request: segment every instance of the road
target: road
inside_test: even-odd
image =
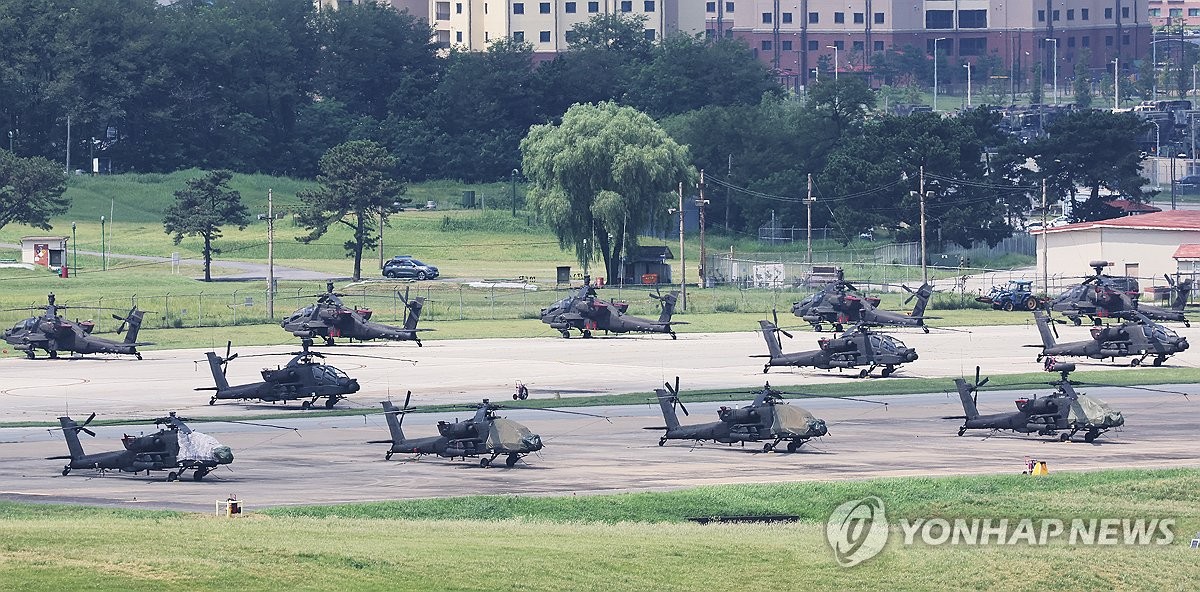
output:
[[[221,281],[236,281],[265,280],[268,273],[268,265],[264,263],[216,259],[211,261],[212,270],[228,271],[213,279]],[[337,277],[324,272],[275,265],[273,276],[279,280],[302,280],[306,281],[317,280],[346,280],[350,277]],[[147,262],[172,263],[171,257],[124,254],[110,252],[106,253],[85,250],[78,253],[96,257],[104,256],[110,259]],[[203,259],[195,258],[182,258],[179,264],[203,267]],[[18,244],[0,242],[0,248],[20,250],[21,246]]]

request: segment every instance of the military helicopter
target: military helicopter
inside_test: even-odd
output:
[[[227,355],[222,357],[213,352],[205,352],[216,386],[195,388],[199,391],[215,391],[208,404],[212,405],[219,400],[256,400],[286,403],[291,400],[309,399],[302,402],[302,409],[308,409],[320,399],[325,398],[325,408],[332,409],[338,401],[360,390],[358,382],[336,367],[316,361],[317,357],[324,360],[325,354],[311,350],[312,339],[304,339],[302,343],[302,351],[285,354],[256,354],[243,357],[253,357],[283,355],[292,355],[292,359],[282,367],[261,369],[263,381],[231,386],[226,378],[227,363],[237,358],[240,354],[230,354],[231,342],[227,344]],[[337,354],[341,356],[362,357],[392,360],[392,358],[354,354]]]
[[[779,333],[791,338],[791,334],[769,321],[759,320],[760,326],[770,354],[750,356],[769,358],[763,369],[764,374],[773,366],[810,366],[821,369],[844,368],[854,368],[869,364],[868,368],[860,369],[858,376],[865,379],[875,368],[882,366],[881,377],[888,377],[902,364],[914,361],[918,358],[916,350],[908,347],[898,339],[891,336],[871,331],[867,325],[861,323],[838,337],[819,339],[819,349],[792,353],[783,353]]]
[[[437,425],[440,436],[417,438],[407,438],[401,429],[404,415],[414,410],[409,404],[411,397],[411,390],[406,396],[403,408],[398,408],[390,401],[381,402],[392,439],[367,442],[373,444],[390,444],[384,459],[390,459],[396,453],[431,454],[452,459],[457,458],[480,457],[479,466],[486,468],[499,456],[506,455],[505,466],[511,468],[525,455],[541,450],[543,446],[542,438],[520,423],[496,415],[495,411],[506,408],[483,399],[481,403],[460,406],[465,409],[475,409],[475,414],[470,420],[449,422],[440,420]],[[594,414],[553,409],[539,408],[535,410],[605,418]]]
[[[960,377],[955,382],[966,416],[952,416],[943,419],[963,419],[964,423],[958,430],[959,437],[971,429],[1008,430],[1020,433],[1034,433],[1044,436],[1058,434],[1059,441],[1067,441],[1080,431],[1085,432],[1084,441],[1090,443],[1107,430],[1122,426],[1125,422],[1122,414],[1097,398],[1077,393],[1068,377],[1075,368],[1074,364],[1057,362],[1047,358],[1046,371],[1061,373],[1060,381],[1051,384],[1057,387],[1053,394],[1043,397],[1023,398],[1016,400],[1017,411],[1013,412],[981,415],[977,408],[977,390],[988,382],[987,378],[980,380],[977,366],[975,384],[969,384]]]
[[[85,454],[78,435],[80,431],[94,437],[95,433],[86,427],[97,416],[94,412],[80,425],[66,415],[59,419],[70,454],[66,456],[49,457],[48,460],[66,459],[70,462],[61,470],[64,477],[74,469],[98,469],[101,473],[110,470],[134,473],[155,470],[168,470],[167,481],[175,481],[181,478],[185,471],[191,470],[193,481],[200,481],[217,466],[230,464],[233,460],[232,450],[212,437],[192,430],[172,411],[169,416],[155,419],[154,424],[164,426],[157,433],[141,436],[125,435],[122,440],[125,450]]]
[[[1042,341],[1042,350],[1037,357],[1038,362],[1047,356],[1075,356],[1102,359],[1132,356],[1130,366],[1140,366],[1149,356],[1153,356],[1152,365],[1159,366],[1170,356],[1187,350],[1189,346],[1187,339],[1178,335],[1175,331],[1151,320],[1144,314],[1137,310],[1120,314],[1133,318],[1108,326],[1096,326],[1091,329],[1092,339],[1062,343],[1056,341],[1057,331],[1046,314],[1040,311],[1033,313]]]
[[[662,310],[657,321],[642,318],[626,314],[627,304],[608,301],[598,298],[595,289],[591,286],[589,277],[585,276],[583,285],[575,295],[558,301],[540,312],[542,322],[559,331],[564,338],[569,338],[571,329],[579,330],[584,338],[591,338],[593,330],[603,330],[609,333],[641,332],[646,333],[667,333],[674,339],[678,338],[672,326],[687,323],[671,320],[678,297],[678,292],[671,292],[667,295],[649,294],[651,298],[658,300],[662,303]]]
[[[333,282],[329,281],[326,293],[318,295],[316,303],[296,311],[280,323],[284,329],[303,339],[322,338],[326,345],[334,346],[337,336],[362,341],[381,339],[400,341],[413,341],[422,346],[418,333],[429,329],[416,329],[424,301],[424,297],[408,298],[407,289],[405,295],[400,297],[406,309],[406,317],[402,328],[370,321],[371,309],[357,309],[346,306],[341,299],[345,294],[334,292]]]
[[[1113,265],[1107,261],[1092,261],[1088,264],[1096,272],[1081,283],[1072,287],[1048,303],[1048,310],[1059,312],[1073,321],[1076,326],[1081,324],[1084,315],[1098,326],[1105,317],[1115,316],[1137,310],[1152,320],[1181,322],[1190,327],[1190,323],[1183,312],[1190,294],[1193,283],[1191,279],[1176,282],[1170,275],[1164,275],[1173,292],[1172,304],[1169,308],[1139,303],[1139,284],[1137,278],[1122,276],[1111,276],[1103,273],[1104,268]]]
[[[911,313],[907,315],[878,309],[879,298],[860,295],[851,283],[844,280],[844,270],[837,268],[837,278],[824,286],[821,290],[792,305],[793,314],[810,323],[816,331],[823,331],[823,323],[829,323],[835,331],[844,331],[844,325],[861,323],[884,326],[921,327],[927,334],[930,329],[924,325],[924,313],[932,292],[932,287],[926,284],[915,290],[902,286],[911,295],[903,302],[906,304],[916,298],[916,303]]]
[[[710,440],[727,444],[765,441],[763,452],[771,452],[782,442],[787,440],[787,452],[796,452],[807,440],[827,435],[827,427],[824,421],[815,417],[805,409],[789,404],[780,396],[785,393],[772,389],[768,383],[761,390],[751,391],[756,396],[749,406],[738,408],[721,407],[718,411],[719,421],[701,424],[681,425],[675,409],[677,405],[687,416],[688,412],[679,397],[679,377],[674,384],[664,383],[665,388],[655,389],[656,397],[662,411],[666,426],[643,428],[649,430],[666,430],[659,440],[660,447],[670,440],[688,440],[703,441]]]
[[[35,359],[35,349],[42,349],[48,353],[49,358],[58,358],[59,352],[72,352],[79,355],[103,353],[132,355],[141,360],[142,356],[136,348],[150,343],[138,342],[137,338],[144,315],[135,305],[125,317],[112,315],[114,319],[122,321],[117,333],[127,332],[122,343],[90,335],[95,325],[90,321],[74,322],[63,319],[59,311],[70,307],[56,304],[55,295],[50,292],[44,314],[23,320],[4,332],[3,339],[17,350],[24,351],[29,359]]]

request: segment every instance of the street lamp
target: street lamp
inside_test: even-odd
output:
[[[73,260],[71,266],[76,273],[78,273],[77,256],[76,228],[76,223],[72,221],[72,240]]]
[[[940,37],[934,39],[934,75],[933,98],[933,111],[937,113],[938,107],[937,108],[938,87],[938,46],[939,42],[948,39],[945,37]]]
[[[1114,66],[1114,110],[1119,109],[1119,56],[1113,60]]]
[[[1057,39],[1047,38],[1045,41],[1054,43],[1053,60],[1053,89],[1054,105],[1058,106],[1058,98],[1057,83],[1058,79],[1057,74],[1057,67],[1058,63],[1057,56]]]
[[[838,78],[838,72],[839,68],[838,63],[838,47],[835,45],[826,46],[826,48],[834,49],[834,68],[835,82]]]
[[[1160,154],[1160,127],[1157,121],[1149,120],[1149,121],[1156,129],[1156,146],[1155,150],[1154,173],[1155,177],[1154,182],[1156,188],[1160,187],[1160,174],[1159,170]]]
[[[967,84],[966,105],[968,109],[972,106],[971,103],[971,66],[970,62],[963,64],[967,71]]]
[[[106,243],[105,238],[106,234],[105,229],[105,216],[101,214],[100,220],[102,228],[101,239],[102,237],[102,270],[106,270]]]
[[[516,189],[515,185],[516,181],[516,178],[519,173],[518,169],[513,168],[511,174],[511,189],[512,211],[512,216],[516,218]]]

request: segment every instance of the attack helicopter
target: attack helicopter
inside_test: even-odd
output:
[[[1131,357],[1130,366],[1140,366],[1149,356],[1153,356],[1152,366],[1160,366],[1170,356],[1187,350],[1189,346],[1187,339],[1178,335],[1175,331],[1151,320],[1139,310],[1121,314],[1133,318],[1108,326],[1095,326],[1091,328],[1091,339],[1062,343],[1056,342],[1057,331],[1046,314],[1040,311],[1033,313],[1042,341],[1042,350],[1037,357],[1038,362],[1047,356],[1074,356],[1101,359],[1123,357]]]
[[[68,416],[58,417],[70,454],[66,456],[49,457],[48,460],[70,460],[61,471],[64,477],[75,469],[96,469],[103,473],[110,470],[134,473],[142,471],[167,470],[167,481],[175,481],[181,478],[185,471],[191,470],[193,481],[200,481],[217,466],[231,464],[234,458],[231,449],[210,436],[190,429],[173,411],[169,416],[155,419],[154,423],[162,427],[157,433],[141,436],[123,435],[124,450],[85,454],[78,435],[80,431],[94,437],[95,433],[87,427],[97,415],[93,413],[80,425]]]
[[[902,364],[915,361],[918,357],[916,350],[908,347],[898,339],[891,336],[871,331],[867,325],[860,324],[839,336],[832,338],[823,338],[818,341],[819,349],[792,353],[783,353],[779,333],[791,338],[791,334],[770,321],[759,320],[760,328],[770,353],[765,355],[755,355],[750,357],[769,358],[763,369],[764,374],[773,366],[809,366],[821,369],[846,368],[856,368],[863,365],[870,366],[859,371],[858,376],[865,379],[875,368],[882,366],[881,377],[889,377]]]
[[[768,382],[761,390],[751,391],[756,396],[749,406],[739,408],[721,407],[718,411],[719,421],[701,424],[681,425],[676,412],[676,406],[688,416],[688,411],[679,398],[679,377],[674,384],[664,382],[664,387],[655,391],[666,425],[643,428],[649,430],[665,430],[658,443],[662,447],[668,440],[688,440],[703,441],[710,440],[727,444],[765,441],[762,452],[771,452],[783,441],[787,441],[786,450],[794,453],[808,440],[826,435],[828,430],[824,420],[816,418],[804,408],[788,404],[780,395],[785,393],[771,388]]]
[[[649,294],[650,298],[661,301],[662,309],[657,321],[626,314],[627,304],[598,299],[596,291],[591,285],[589,276],[585,276],[583,285],[575,295],[563,299],[540,311],[541,321],[560,332],[564,338],[569,338],[571,329],[579,330],[584,338],[592,338],[592,331],[601,330],[611,333],[639,332],[646,333],[667,333],[674,339],[678,338],[672,326],[688,323],[672,320],[679,292],[671,292],[666,295]]]
[[[345,294],[334,292],[333,282],[329,281],[326,293],[318,295],[316,303],[298,310],[281,322],[281,326],[294,335],[303,339],[322,338],[325,344],[331,346],[335,344],[335,338],[340,337],[362,341],[381,339],[399,341],[414,341],[419,347],[423,345],[417,332],[430,330],[416,328],[424,302],[424,297],[408,298],[407,288],[404,296],[398,296],[406,308],[406,316],[402,328],[370,321],[372,310],[364,308],[352,308],[345,305],[341,299]]]
[[[239,354],[231,354],[231,342],[227,344],[226,356],[222,357],[211,351],[205,353],[216,386],[195,388],[199,391],[215,391],[208,404],[213,405],[219,400],[259,400],[272,403],[303,399],[302,408],[307,410],[320,399],[325,398],[325,407],[330,410],[343,398],[358,391],[360,387],[356,380],[334,366],[315,361],[326,358],[325,354],[311,350],[312,339],[304,339],[301,351],[282,354],[255,354],[242,357],[254,357],[284,355],[294,356],[282,367],[261,369],[263,381],[231,386],[226,377],[227,363],[237,358]],[[393,358],[346,353],[338,356],[363,357],[392,360]]]
[[[145,314],[134,306],[125,317],[112,315],[114,319],[121,321],[117,334],[127,331],[123,341],[118,342],[91,335],[95,325],[91,321],[74,322],[64,319],[59,312],[70,307],[56,304],[55,294],[50,293],[43,314],[23,320],[4,332],[2,338],[16,350],[23,351],[30,360],[35,358],[35,350],[40,349],[46,351],[51,359],[58,358],[60,352],[70,352],[81,355],[88,354],[117,354],[132,355],[141,361],[142,355],[136,348],[150,343],[136,341]]]
[[[1009,430],[1020,433],[1034,433],[1044,436],[1058,434],[1059,441],[1067,441],[1080,431],[1084,432],[1084,441],[1090,443],[1107,430],[1122,426],[1125,422],[1122,414],[1097,398],[1077,393],[1069,379],[1069,373],[1075,370],[1075,364],[1057,362],[1048,357],[1045,366],[1047,371],[1060,373],[1060,380],[1048,384],[1056,386],[1055,392],[1048,396],[1016,399],[1016,412],[981,415],[977,407],[978,389],[988,382],[988,377],[980,380],[977,366],[975,384],[969,384],[960,377],[954,380],[966,415],[947,417],[943,419],[963,419],[964,423],[958,430],[959,437],[972,429]]]
[[[1163,275],[1172,289],[1172,303],[1169,308],[1139,303],[1139,284],[1137,278],[1104,274],[1103,270],[1113,263],[1106,261],[1091,261],[1088,265],[1094,269],[1094,274],[1088,277],[1081,283],[1072,287],[1048,303],[1048,310],[1062,313],[1078,326],[1082,323],[1082,317],[1086,316],[1096,325],[1101,324],[1103,318],[1120,316],[1136,310],[1155,321],[1183,322],[1187,326],[1191,325],[1184,312],[1193,284],[1191,279],[1177,281],[1169,275]]]
[[[402,429],[403,416],[416,408],[410,407],[411,391],[406,394],[404,407],[398,408],[390,401],[381,402],[392,439],[371,441],[370,444],[390,444],[384,458],[390,460],[394,453],[410,453],[418,455],[435,455],[452,459],[457,458],[480,457],[479,464],[486,469],[500,455],[506,455],[505,466],[511,468],[525,455],[541,450],[544,446],[541,437],[522,424],[496,415],[495,411],[506,408],[483,398],[481,403],[459,406],[465,409],[475,409],[475,414],[470,420],[449,422],[440,420],[437,425],[439,436],[407,438]],[[543,408],[530,408],[534,410],[606,418],[595,414]]]
[[[830,324],[834,331],[843,331],[845,325],[862,323],[884,326],[921,327],[928,334],[929,328],[924,325],[924,313],[932,293],[932,287],[926,283],[916,290],[902,286],[911,295],[904,301],[905,305],[915,298],[916,302],[910,315],[877,309],[880,298],[865,296],[859,293],[854,285],[844,279],[844,271],[840,268],[836,268],[836,279],[828,283],[819,291],[792,305],[792,311],[794,315],[810,323],[816,331],[822,331],[825,323]]]

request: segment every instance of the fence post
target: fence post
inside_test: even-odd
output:
[[[198,294],[197,317],[197,327],[202,326],[202,311],[204,291],[203,290]]]
[[[459,292],[459,320],[463,320],[463,287],[460,283]]]
[[[495,287],[494,282],[490,289],[490,297],[491,303],[490,307],[491,313],[491,320],[495,320]]]
[[[171,294],[169,291],[164,297],[164,310],[162,318],[163,322],[161,328],[167,328],[169,324],[168,320],[170,316],[170,305],[169,301]]]
[[[233,302],[233,306],[231,307],[232,317],[232,325],[237,325],[237,311],[239,307],[238,302],[238,298],[239,290],[235,289],[232,294]]]

